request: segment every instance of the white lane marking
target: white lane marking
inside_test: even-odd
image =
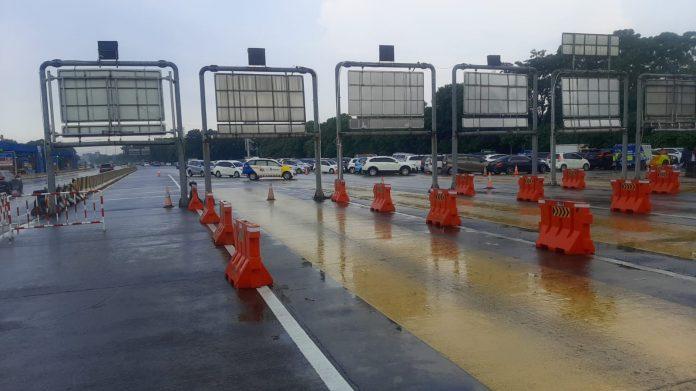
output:
[[[617,265],[659,274],[691,282],[696,282],[696,277],[681,274],[666,270],[658,269],[616,259],[597,255],[593,255],[592,258]],[[517,242],[526,244],[535,245],[535,242],[520,238],[512,237],[488,231],[478,230],[460,225],[458,227],[469,233],[477,233],[498,238]],[[422,216],[416,216],[400,212],[393,212],[396,214],[412,218],[422,219]],[[364,208],[368,208],[368,206],[357,203],[351,201],[350,204]]]
[[[273,292],[267,286],[257,288],[257,290],[276,317],[281,325],[316,372],[320,377],[329,390],[354,390],[308,335]],[[224,246],[231,257],[235,251],[233,246]],[[213,224],[207,224],[207,226],[213,233],[217,227]],[[177,181],[170,176],[173,182],[179,186]],[[197,212],[200,216],[203,212],[199,210]]]
[[[178,182],[169,174],[168,175],[168,176],[174,183],[177,187],[178,189],[182,189],[181,188]]]

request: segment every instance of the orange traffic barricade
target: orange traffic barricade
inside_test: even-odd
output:
[[[203,205],[198,195],[197,189],[197,185],[191,185],[191,192],[190,190],[188,209],[190,211],[194,211],[201,210],[203,209]]]
[[[271,276],[261,260],[260,247],[260,226],[246,221],[239,221],[239,224],[235,227],[239,229],[237,237],[237,245],[235,253],[228,264],[225,274],[227,279],[238,289],[257,288],[274,284]]]
[[[199,220],[201,224],[216,224],[220,222],[220,218],[215,210],[215,203],[214,198],[212,193],[207,193],[205,199],[205,203],[202,214]]]
[[[474,174],[458,174],[455,178],[455,190],[458,195],[473,196],[475,195],[474,180]]]
[[[590,227],[593,221],[593,217],[588,204],[565,201],[547,200],[539,200],[540,212],[539,236],[536,242],[536,247],[569,254],[595,254],[595,247],[590,232]]]
[[[340,179],[335,179],[334,184],[334,193],[332,194],[331,201],[339,203],[344,203],[346,204],[350,202],[350,199],[347,193],[345,181]]]
[[[678,194],[680,189],[679,171],[675,171],[672,166],[666,165],[661,165],[659,166],[651,166],[647,175],[653,193],[668,194]]]
[[[586,186],[585,181],[585,171],[581,169],[564,169],[562,177],[562,187],[569,189],[585,189]]]
[[[227,202],[221,201],[219,204],[219,208],[220,222],[213,234],[213,240],[216,245],[235,245],[235,239],[231,205]]]
[[[377,212],[388,213],[395,211],[395,207],[392,201],[391,196],[391,186],[387,184],[381,183],[375,183],[373,189],[374,200],[373,201],[370,209]]]
[[[461,220],[458,214],[456,202],[456,192],[444,189],[431,189],[429,198],[430,200],[430,209],[426,219],[426,224],[432,224],[443,227],[455,227],[461,225]]]
[[[544,178],[542,177],[527,175],[521,176],[518,180],[518,184],[519,188],[517,196],[517,200],[524,201],[537,202],[544,197]]]
[[[618,211],[626,213],[630,213],[645,214],[651,212],[651,202],[650,200],[651,186],[649,181],[633,179],[633,180],[616,179],[611,181],[612,190],[611,205],[610,207],[612,211]]]

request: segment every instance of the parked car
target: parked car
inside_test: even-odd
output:
[[[190,159],[187,163],[186,169],[187,175],[191,177],[195,175],[205,176],[205,173],[203,168],[204,164],[203,160],[194,159]]]
[[[338,168],[336,163],[332,160],[326,159],[322,159],[320,166],[321,166],[321,173],[326,173],[333,174],[337,172]]]
[[[531,173],[532,169],[532,159],[529,157],[521,155],[506,155],[492,162],[488,162],[486,167],[487,171],[493,174],[497,174],[506,173],[512,175],[515,171],[515,167],[517,167],[519,173]],[[538,172],[543,174],[549,170],[548,164],[544,161],[540,159],[538,163]]]
[[[431,161],[432,159],[430,155],[429,155],[424,159],[423,164],[423,172],[427,174],[432,172],[432,165]],[[441,172],[443,165],[443,161],[445,157],[445,155],[438,155],[437,158],[437,169]]]
[[[410,156],[406,157],[404,161],[411,167],[413,173],[414,172],[422,171],[421,163],[423,159],[426,155],[408,155]]]
[[[280,177],[286,180],[289,180],[293,178],[292,168],[287,165],[283,165],[276,160],[264,158],[255,158],[249,159],[244,163],[242,170],[242,174],[247,176],[250,180],[255,181],[265,177]]]
[[[483,156],[483,157],[486,162],[491,162],[503,157],[508,156],[505,154],[487,154]]]
[[[355,163],[355,169],[354,173],[357,174],[358,174],[362,173],[363,166],[365,162],[367,159],[367,157],[360,157],[362,158],[358,158]]]
[[[114,165],[111,163],[104,163],[99,166],[99,173],[102,173],[115,170],[114,169]]]
[[[405,162],[399,162],[396,158],[388,156],[379,156],[367,158],[361,170],[371,176],[375,176],[379,174],[394,173],[398,173],[402,175],[409,175],[412,171],[410,166]]]
[[[457,173],[483,173],[485,167],[487,163],[484,158],[485,157],[466,154],[458,154]],[[451,155],[446,155],[445,161],[445,165],[441,172],[451,175],[454,173],[454,166]]]
[[[280,162],[281,164],[290,166],[295,174],[300,174],[304,172],[304,170],[305,164],[302,162],[298,160],[292,159],[281,159]]]
[[[683,162],[682,158],[683,156],[683,148],[674,148],[666,147],[664,148],[656,148],[652,150],[652,155],[662,154],[664,150],[670,158],[670,164],[678,164]]]
[[[5,193],[10,195],[14,193],[14,194],[21,195],[23,191],[23,183],[20,177],[15,175],[11,172],[6,170],[0,170],[0,193]]]
[[[569,169],[578,169],[582,168],[583,170],[588,171],[591,166],[588,160],[582,157],[579,153],[575,152],[568,152],[564,153],[556,154],[556,168],[560,170]]]
[[[395,152],[397,153],[392,154],[392,158],[393,157],[399,161],[402,162],[406,161],[410,156],[413,156],[413,154],[400,152]]]
[[[356,163],[359,158],[352,158],[348,163],[347,167],[347,171],[350,173],[355,173],[355,167]]]
[[[219,178],[223,176],[238,178],[242,175],[243,163],[235,160],[220,160],[216,162],[213,168],[213,174]]]
[[[581,156],[587,160],[590,164],[590,168],[595,169],[612,169],[612,154],[611,149],[604,149],[594,148],[592,149],[587,149],[581,152]]]

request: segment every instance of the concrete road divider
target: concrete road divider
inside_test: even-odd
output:
[[[519,188],[517,196],[517,200],[524,201],[537,202],[544,197],[544,178],[542,177],[527,175],[523,175],[518,180],[518,184]]]
[[[336,203],[347,204],[351,201],[347,193],[345,181],[340,179],[334,179],[334,192],[331,197],[331,200]]]
[[[679,170],[675,171],[672,166],[666,165],[660,166],[651,166],[647,175],[653,193],[668,194],[678,194],[680,189]]]
[[[257,288],[274,284],[273,280],[269,273],[263,264],[260,253],[260,227],[257,225],[244,220],[236,220],[237,237],[235,251],[227,266],[225,273],[226,278],[238,289]]]
[[[136,171],[136,167],[126,167],[123,168],[105,172],[89,176],[85,176],[72,179],[71,184],[75,191],[84,192],[103,189],[103,188],[129,174]]]
[[[456,202],[456,192],[443,189],[431,189],[429,198],[430,202],[430,209],[426,219],[426,223],[442,227],[455,227],[461,225],[461,220],[458,214]]]
[[[547,200],[539,200],[540,212],[539,236],[536,242],[536,247],[569,254],[595,254],[595,247],[590,232],[590,227],[593,221],[593,217],[589,208],[589,204],[565,201]]]
[[[201,215],[199,220],[201,224],[216,224],[220,222],[220,218],[215,211],[215,203],[214,198],[212,193],[207,193],[205,199],[205,204],[203,209],[203,213]]]
[[[617,179],[611,181],[612,193],[610,209],[613,211],[618,211],[626,213],[646,214],[651,211],[651,202],[650,200],[651,186],[649,181],[639,180],[636,179],[632,180]]]
[[[197,185],[194,182],[190,184],[190,189],[188,209],[190,211],[195,211],[202,210],[204,206],[203,205],[198,195],[197,189]]]
[[[458,195],[473,196],[475,195],[474,180],[474,174],[458,174],[455,178],[455,190]]]
[[[395,211],[395,207],[392,201],[391,196],[391,186],[382,182],[374,184],[373,190],[374,198],[370,208],[373,211],[385,213],[390,213]]]
[[[219,210],[220,222],[213,234],[213,240],[215,244],[219,246],[226,245],[235,245],[235,235],[231,204],[227,202],[221,201],[219,204]]]
[[[562,187],[569,189],[585,189],[586,187],[585,178],[586,174],[584,170],[580,169],[563,169],[562,183]]]

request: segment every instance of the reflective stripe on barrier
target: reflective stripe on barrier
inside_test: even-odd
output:
[[[518,184],[519,188],[517,196],[517,200],[524,201],[536,202],[544,197],[544,178],[542,177],[532,176],[527,175],[521,176],[518,180]]]
[[[264,265],[261,259],[260,248],[260,226],[246,221],[239,221],[239,224],[236,226],[239,230],[238,238],[234,256],[230,260],[226,269],[226,277],[237,289],[256,288],[273,284],[273,280]]]
[[[612,191],[611,203],[610,210],[630,213],[645,214],[651,212],[651,203],[650,199],[651,187],[649,182],[635,179],[629,180],[618,179],[611,181]]]
[[[349,203],[350,199],[347,193],[345,181],[339,179],[335,179],[334,184],[334,192],[331,197],[331,200],[334,202],[346,204]]]
[[[458,195],[473,196],[475,195],[474,180],[474,174],[458,174],[455,178],[455,190]]]
[[[591,238],[590,226],[594,220],[588,204],[565,201],[547,200],[539,200],[540,212],[539,236],[535,247],[571,254],[594,254],[595,250],[594,244]]]
[[[585,189],[586,185],[585,182],[585,178],[586,174],[584,170],[580,169],[563,169],[562,183],[562,187],[570,189]]]
[[[213,235],[213,240],[216,245],[234,245],[235,241],[234,228],[232,216],[232,208],[229,203],[221,201],[219,204],[219,211],[220,221]]]
[[[653,193],[670,194],[675,194],[679,193],[680,187],[679,171],[675,171],[672,166],[666,165],[659,166],[651,166],[647,175]]]
[[[430,201],[430,209],[426,219],[426,224],[432,224],[443,227],[455,227],[461,225],[461,220],[458,214],[456,202],[456,193],[452,191],[440,189],[431,189],[429,197]]]
[[[373,201],[370,208],[373,211],[385,213],[395,212],[395,207],[392,201],[391,196],[391,186],[387,184],[381,183],[375,183],[373,187],[374,200]]]
[[[201,215],[199,220],[201,224],[216,224],[220,222],[220,218],[215,211],[215,203],[214,198],[212,193],[207,193],[205,199],[205,204],[202,215]]]

